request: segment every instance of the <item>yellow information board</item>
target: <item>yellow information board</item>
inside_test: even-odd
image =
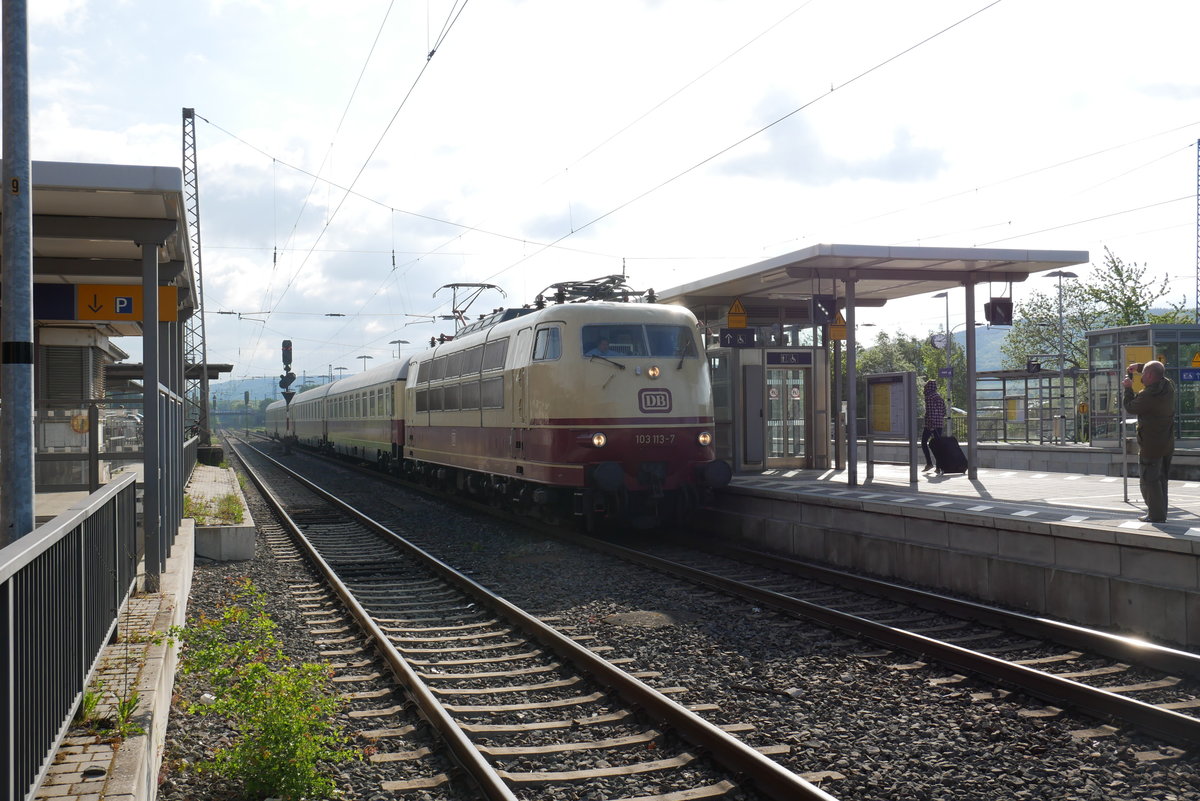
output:
[[[119,322],[141,322],[143,318],[143,287],[138,285],[79,284],[76,288],[76,320]],[[159,309],[158,322],[172,322],[178,320],[177,297],[177,286],[158,287]]]

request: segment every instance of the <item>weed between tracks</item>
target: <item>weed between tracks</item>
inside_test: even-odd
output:
[[[277,625],[265,611],[265,596],[247,579],[218,618],[202,617],[186,627],[172,627],[169,636],[183,643],[180,668],[185,674],[199,674],[208,684],[210,693],[186,707],[191,714],[215,714],[225,717],[240,734],[232,746],[217,750],[214,759],[194,766],[200,773],[210,772],[242,781],[248,796],[273,795],[288,799],[307,797],[330,797],[336,793],[336,782],[323,772],[321,764],[360,758],[359,752],[346,746],[348,739],[332,721],[341,701],[328,692],[332,669],[320,664],[290,664],[275,634]]]

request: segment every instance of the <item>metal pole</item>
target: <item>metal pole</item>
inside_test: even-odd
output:
[[[163,407],[160,394],[158,271],[158,242],[141,242],[142,251],[143,329],[143,397],[144,411],[143,480],[143,520],[145,591],[153,593],[160,589],[160,576],[165,557],[161,540],[162,522],[161,483],[161,439],[164,428]]]
[[[1064,407],[1065,381],[1065,357],[1063,323],[1064,312],[1063,305],[1062,273],[1060,269],[1058,277],[1058,338],[1059,374],[1058,416],[1060,429],[1059,444],[1065,444],[1065,412]]]
[[[858,465],[857,444],[858,437],[857,418],[857,387],[858,381],[856,355],[855,308],[855,286],[856,276],[852,274],[844,278],[845,288],[846,310],[845,314],[847,337],[846,370],[847,388],[847,482],[849,486],[858,486],[857,469]]]
[[[2,280],[3,314],[0,318],[0,381],[3,387],[3,412],[0,416],[0,481],[4,494],[0,515],[0,548],[32,532],[34,521],[33,329],[32,312],[32,192],[29,132],[29,96],[27,10],[26,0],[4,0],[2,14],[3,181]]]
[[[945,292],[946,314],[945,330],[946,339],[945,343],[946,359],[946,366],[948,370],[946,385],[946,395],[947,415],[949,415],[949,408],[952,407],[952,381],[953,375],[951,357],[952,352],[951,345],[951,337],[949,307],[949,292]],[[949,434],[953,434],[953,430],[948,430],[943,433]]]
[[[975,480],[978,476],[978,439],[976,406],[974,393],[977,382],[976,367],[976,335],[974,311],[975,297],[975,285],[972,277],[964,283],[965,297],[966,384],[968,395],[967,416],[968,461],[968,479]],[[970,268],[974,269],[974,262],[969,262]]]

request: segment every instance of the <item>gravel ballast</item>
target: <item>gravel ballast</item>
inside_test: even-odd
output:
[[[436,554],[479,582],[574,635],[592,634],[616,656],[633,658],[626,671],[661,671],[661,686],[685,686],[684,703],[718,703],[720,722],[750,722],[756,728],[740,736],[753,746],[788,744],[789,753],[773,757],[794,771],[816,778],[826,791],[842,799],[1200,799],[1200,760],[1137,735],[1078,736],[1077,732],[1100,727],[1100,722],[1068,714],[1041,718],[1042,703],[1018,694],[979,701],[979,696],[997,688],[974,679],[950,680],[953,672],[902,653],[883,654],[877,646],[745,604],[576,547],[522,534],[516,527],[455,510],[403,490],[373,485],[359,474],[336,479],[339,468],[317,467],[324,480],[341,480],[345,499],[412,539],[436,544]],[[313,579],[302,563],[276,562],[261,533],[252,562],[197,565],[188,616],[214,615],[245,576],[266,594],[290,656],[299,661],[321,660],[288,589]],[[202,681],[179,675],[159,794],[166,801],[237,798],[238,787],[187,770],[232,736],[215,718],[184,714],[180,705],[204,690]],[[385,798],[365,761],[331,766],[347,799]],[[270,518],[255,507],[255,520]]]

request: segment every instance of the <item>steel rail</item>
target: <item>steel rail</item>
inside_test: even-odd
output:
[[[838,801],[837,799],[644,683],[548,626],[379,523],[256,448],[247,444],[255,452],[292,477],[303,486],[336,506],[363,525],[395,541],[448,581],[489,606],[526,634],[601,683],[614,689],[626,702],[639,707],[663,725],[672,727],[688,741],[707,750],[713,759],[727,769],[745,775],[756,789],[779,801]]]
[[[273,508],[307,557],[346,606],[357,623],[373,639],[375,647],[404,686],[423,716],[438,731],[458,763],[476,784],[485,797],[493,801],[517,801],[517,797],[450,715],[428,687],[391,643],[386,633],[375,623],[328,563],[317,551],[283,507],[280,500],[244,457],[243,465],[263,496]],[[310,488],[309,483],[264,454],[265,458]]]
[[[1065,622],[1000,608],[825,567],[782,556],[770,555],[720,543],[706,542],[700,548],[717,555],[788,573],[799,577],[852,588],[865,593],[938,612],[945,612],[1034,637],[1049,639],[1061,644],[1081,648],[1118,660],[1131,662],[1166,672],[1200,679],[1200,654],[1179,650],[1133,638],[1095,630]],[[696,548],[697,542],[678,540],[681,546]]]
[[[588,547],[767,606],[799,616],[921,656],[927,656],[958,669],[1010,684],[1047,701],[1064,704],[1103,720],[1122,720],[1170,743],[1186,747],[1200,746],[1200,719],[1189,716],[1028,667],[1012,663],[922,635],[878,623],[856,615],[840,612],[789,596],[659,558],[631,548],[571,533],[565,538],[581,542],[587,540]]]

